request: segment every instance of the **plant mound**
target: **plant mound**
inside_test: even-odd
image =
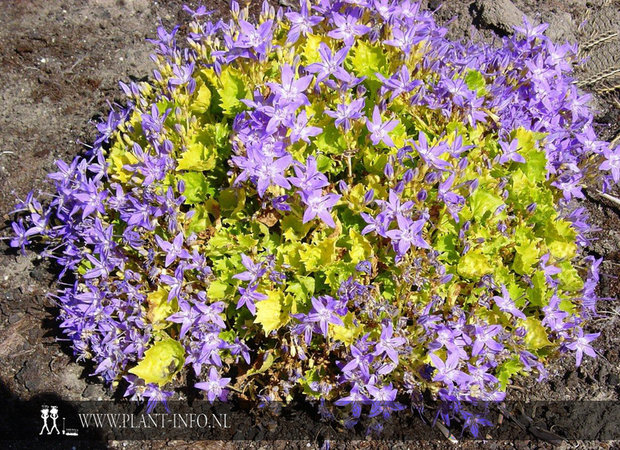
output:
[[[43,206],[32,194],[19,204],[13,246],[24,248],[33,239],[44,244],[43,256],[57,260],[65,286],[56,295],[62,330],[71,341],[78,360],[93,360],[96,374],[113,387],[125,383],[127,397],[155,402],[168,399],[182,375],[211,401],[226,398],[232,389],[244,398],[287,402],[299,395],[328,401],[322,411],[352,426],[362,417],[387,417],[408,398],[418,401],[424,393],[444,403],[441,418],[459,417],[475,431],[478,424],[458,408],[459,402],[501,399],[515,374],[532,373],[543,379],[547,361],[561,352],[596,356],[591,345],[597,334],[584,334],[582,326],[596,311],[599,260],[583,254],[592,228],[579,202],[586,186],[605,191],[620,179],[620,153],[595,137],[587,96],[578,91],[570,74],[577,55],[575,46],[554,44],[542,34],[546,26],[525,25],[498,47],[451,41],[419,3],[357,0],[302,2],[298,11],[277,11],[265,4],[257,24],[233,1],[231,21],[210,22],[204,6],[193,12],[185,49],[177,45],[177,30],[158,29],[153,80],[121,85],[127,100],[97,126],[99,134],[92,149],[50,175],[56,190],[53,199]]]

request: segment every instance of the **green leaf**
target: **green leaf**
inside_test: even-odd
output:
[[[207,290],[207,294],[208,298],[217,300],[218,299],[222,299],[226,298],[228,290],[231,286],[220,280],[213,280],[210,284]]]
[[[555,220],[549,220],[545,229],[547,240],[546,242],[549,250],[553,257],[560,259],[571,259],[576,255],[577,247],[575,241],[577,233],[570,222],[556,218]]]
[[[234,69],[230,68],[230,66],[226,66],[222,71],[219,80],[221,88],[218,91],[221,98],[220,105],[224,115],[232,117],[243,110],[245,105],[239,101],[248,95],[247,84],[240,73]]]
[[[283,235],[287,240],[292,241],[299,241],[304,238],[312,227],[313,226],[311,222],[303,223],[301,218],[292,214],[290,214],[283,217],[280,222],[283,230]]]
[[[539,320],[533,317],[529,317],[524,321],[523,325],[526,330],[525,338],[525,342],[528,348],[535,351],[546,346],[551,345],[551,343],[548,338],[548,332]]]
[[[206,178],[201,172],[188,172],[180,175],[179,178],[183,180],[185,184],[185,190],[183,194],[186,198],[186,202],[190,204],[194,204],[202,202],[206,199],[208,195],[214,193]]]
[[[560,285],[563,289],[567,291],[572,292],[580,291],[583,287],[583,280],[579,275],[575,267],[568,261],[561,262],[563,263],[556,264],[562,271],[557,275],[557,279],[560,281]]]
[[[310,386],[313,382],[321,381],[322,378],[317,368],[313,368],[308,370],[304,373],[304,377],[300,378],[299,381],[303,391],[305,395],[311,396],[319,399],[322,395],[321,393],[313,390]]]
[[[518,274],[525,275],[529,275],[533,270],[533,266],[539,262],[539,250],[536,241],[528,241],[516,246],[516,252],[512,267]]]
[[[383,272],[375,278],[375,283],[381,287],[381,294],[386,300],[390,300],[394,298],[396,294],[396,284],[391,274],[386,272]]]
[[[205,145],[200,142],[194,142],[189,144],[186,150],[181,155],[176,170],[204,171],[213,169],[215,167],[216,161],[215,155],[210,152]]]
[[[477,250],[472,250],[463,256],[459,261],[457,268],[457,272],[462,276],[468,279],[477,280],[481,278],[482,276],[493,272],[493,268],[487,257]]]
[[[205,254],[212,256],[220,256],[227,255],[235,246],[234,242],[232,238],[228,233],[227,228],[220,228],[214,236],[210,238],[207,244],[206,250]]]
[[[241,235],[237,237],[238,246],[239,245],[239,250],[246,251],[250,249],[251,249],[258,244],[259,240],[255,239],[250,235]]]
[[[352,228],[349,231],[349,237],[348,242],[350,245],[350,249],[348,253],[352,263],[356,264],[364,260],[368,260],[373,253],[373,249],[367,238],[357,231]]]
[[[318,244],[304,244],[300,247],[299,254],[301,261],[304,265],[306,271],[310,272],[324,268],[335,260],[336,256],[336,238],[326,238]]]
[[[268,298],[264,300],[256,302],[256,315],[254,321],[262,326],[265,333],[266,334],[278,329],[284,325],[289,321],[290,303],[287,303],[283,293],[279,291],[271,291],[267,292]]]
[[[548,303],[547,298],[547,287],[545,275],[543,271],[537,270],[531,278],[532,280],[533,286],[527,290],[527,296],[529,301],[531,305],[539,307],[545,306]]]
[[[384,176],[383,173],[385,166],[388,161],[388,155],[380,153],[367,151],[363,153],[363,158],[362,156],[364,167],[369,173],[381,176]]]
[[[168,302],[169,291],[160,286],[157,290],[147,294],[147,303],[148,307],[146,317],[155,329],[162,329],[166,328],[172,324],[172,322],[165,322],[165,319],[178,310],[177,302],[176,298]]]
[[[298,281],[291,282],[286,289],[286,292],[293,294],[297,303],[303,303],[308,299],[314,294],[315,286],[315,280],[313,277],[305,276],[297,276],[296,278]]]
[[[319,49],[320,43],[324,41],[324,37],[320,35],[309,34],[306,39],[305,44],[301,52],[302,57],[305,59],[306,65],[313,63],[321,62],[321,57],[318,51]]]
[[[360,77],[364,76],[371,80],[378,80],[375,73],[380,73],[385,76],[388,76],[388,67],[385,49],[380,45],[373,45],[358,39],[355,47],[352,51],[351,64],[356,76]]]
[[[187,229],[188,233],[199,233],[206,230],[211,224],[207,209],[202,205],[198,204],[193,208],[195,212],[190,221],[189,225]]]
[[[525,165],[521,164],[522,169],[527,177],[532,181],[536,183],[545,181],[547,172],[546,167],[547,159],[544,151],[533,150],[523,156],[526,160]]]
[[[331,123],[323,127],[323,132],[314,139],[315,146],[321,151],[327,154],[340,154],[345,150],[347,145],[343,133],[339,130]]]
[[[330,324],[328,331],[330,336],[334,339],[343,342],[348,345],[351,345],[361,333],[363,330],[363,326],[355,326],[354,322],[355,318],[354,314],[352,312],[348,312],[342,319],[345,326]]]
[[[523,368],[523,366],[519,360],[514,358],[503,363],[499,368],[497,372],[497,377],[503,390],[505,390],[507,385],[510,380],[512,376],[518,374]]]
[[[495,212],[500,205],[504,204],[503,199],[499,196],[482,188],[478,188],[471,196],[469,200],[470,208],[471,209],[473,218],[481,222],[487,215],[487,213],[491,214]]]
[[[171,381],[176,374],[182,368],[185,361],[185,351],[182,344],[175,340],[169,338],[157,342],[146,351],[142,360],[138,365],[128,371],[146,381],[144,383],[155,383],[162,386]]]
[[[474,90],[480,95],[481,91],[483,91],[486,85],[486,81],[482,74],[478,71],[471,69],[467,71],[465,78],[465,82],[470,90]]]
[[[207,112],[211,103],[211,91],[208,86],[204,83],[198,83],[194,96],[190,104],[190,110],[194,113],[201,114]]]
[[[273,350],[268,350],[264,358],[260,368],[256,369],[252,368],[245,374],[248,376],[264,373],[272,366],[276,359],[274,356]]]

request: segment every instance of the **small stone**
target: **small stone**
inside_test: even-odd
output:
[[[82,393],[82,397],[92,400],[96,399],[102,395],[102,389],[100,385],[91,384],[86,387]]]
[[[567,12],[558,12],[551,16],[548,21],[549,26],[547,29],[545,34],[553,41],[558,43],[571,42],[576,42],[575,31],[576,27],[571,15]]]
[[[9,316],[8,320],[9,324],[13,324],[19,321],[22,316],[22,314],[18,312],[19,313],[14,313],[10,315]]]
[[[514,32],[514,27],[522,25],[525,14],[521,11],[509,0],[476,0],[474,4],[474,11],[477,12],[478,18],[483,25],[487,26],[504,35],[512,35]]]

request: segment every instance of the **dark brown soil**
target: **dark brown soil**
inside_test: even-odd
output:
[[[160,20],[167,28],[188,18],[181,10],[182,0],[4,0],[0,9],[0,133],[0,208],[2,235],[10,234],[10,212],[16,197],[22,198],[30,190],[46,189],[45,177],[56,159],[71,159],[84,148],[76,141],[89,143],[94,135],[91,121],[108,112],[107,101],[121,100],[118,81],[148,77],[153,67],[149,57],[151,49],[145,38],[153,36]],[[63,400],[88,400],[107,399],[111,395],[96,378],[89,377],[92,368],[74,362],[68,347],[59,339],[53,303],[44,294],[55,290],[55,268],[40,259],[34,250],[24,257],[8,248],[6,241],[0,241],[0,400],[24,400],[51,395]],[[595,360],[587,358],[577,370],[570,355],[558,360],[551,366],[549,379],[542,383],[529,379],[521,379],[509,393],[512,398],[530,400],[618,400],[620,392],[620,309],[615,299],[600,305],[602,317],[591,323],[590,330],[602,332],[597,344],[600,357]],[[586,42],[606,26],[617,27],[618,4],[610,1],[516,0],[513,5],[536,21],[551,22],[550,37]],[[620,208],[591,191],[586,204],[594,221],[601,230],[589,251],[605,258],[600,289],[602,296],[616,298],[620,295]],[[442,23],[454,18],[450,28],[451,37],[491,40],[504,32],[505,24],[492,22],[482,16],[481,7],[483,1],[446,1],[436,14]],[[603,93],[602,83],[591,83],[594,75],[616,65],[618,42],[606,42],[583,53],[590,61],[583,64],[579,75],[585,89]],[[613,91],[596,96],[594,104],[598,111],[599,131],[605,139],[614,139],[620,130],[620,110]],[[435,443],[357,443],[356,447],[448,447],[448,441]],[[507,445],[526,448],[549,445],[525,432],[521,441],[484,444],[492,448]],[[134,443],[128,445],[136,448],[174,446],[180,448],[199,448],[197,443],[162,442]],[[290,443],[243,443],[243,447],[268,447],[282,448],[314,446],[316,441]],[[230,11],[226,0],[211,0],[204,3],[224,18]],[[226,449],[234,444],[212,441],[209,446]],[[423,1],[424,7],[436,9],[441,1]],[[598,447],[599,443],[580,442],[581,447]],[[462,443],[463,448],[479,447],[479,443]],[[126,448],[125,444],[110,442],[109,446]],[[607,78],[607,88],[617,81]],[[544,423],[543,427],[552,428],[553,423]],[[615,443],[603,443],[611,449]]]

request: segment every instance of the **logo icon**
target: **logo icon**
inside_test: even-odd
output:
[[[41,417],[43,421],[43,426],[39,434],[43,436],[44,432],[48,435],[55,433],[60,434],[57,424],[58,414],[58,406],[52,406],[42,405],[41,410]],[[50,420],[51,422],[51,427],[50,424]]]
[[[41,418],[43,421],[43,425],[39,434],[40,435],[47,434],[45,435],[61,434],[58,424],[59,414],[59,408],[56,404],[51,406],[45,405],[41,405]],[[65,429],[65,418],[62,416],[62,434],[68,436],[78,436],[78,429],[69,428]]]

